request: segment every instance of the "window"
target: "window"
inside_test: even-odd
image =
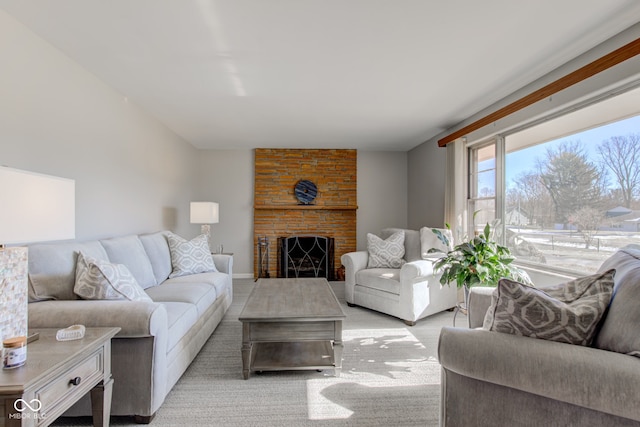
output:
[[[479,227],[492,220],[494,216],[503,220],[505,241],[519,261],[541,264],[552,270],[568,270],[582,274],[595,272],[604,260],[619,248],[632,243],[640,244],[640,89],[635,89],[582,108],[500,136],[485,144],[471,145],[469,149],[469,187],[468,194],[469,212],[479,211],[473,225]]]
[[[467,228],[472,229],[477,232],[481,230],[485,224],[493,221],[496,217],[496,190],[497,184],[496,175],[496,143],[492,142],[477,148],[470,149],[469,154],[469,187],[468,212],[474,213],[469,218],[470,222]]]

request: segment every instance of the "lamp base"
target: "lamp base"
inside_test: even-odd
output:
[[[202,224],[201,227],[201,234],[202,234],[206,235],[207,239],[208,247],[209,245],[209,249],[211,252],[211,226],[208,224]]]
[[[28,269],[28,249],[25,247],[6,247],[0,250],[0,294],[3,298],[3,306],[0,312],[0,340],[27,335],[28,293],[27,273]]]

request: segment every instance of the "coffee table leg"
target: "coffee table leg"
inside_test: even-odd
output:
[[[342,321],[335,321],[335,338],[333,346],[334,354],[334,363],[335,367],[334,371],[336,377],[339,377],[341,373],[342,363],[343,344],[342,339]]]
[[[250,325],[248,321],[243,324],[243,339],[242,350],[243,372],[243,377],[245,380],[249,379],[250,371],[250,367],[252,351],[252,343],[250,339]]]
[[[334,341],[334,347],[333,345],[334,350],[335,376],[338,377],[340,376],[342,365],[342,361],[343,345],[342,341]]]

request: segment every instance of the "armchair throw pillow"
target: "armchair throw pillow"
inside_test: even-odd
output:
[[[585,346],[590,345],[595,335],[598,326],[608,306],[612,296],[615,270],[580,278],[543,290],[508,279],[501,279],[492,297],[492,302],[484,320],[483,329],[493,331]]]
[[[171,255],[172,271],[168,278],[180,277],[191,274],[210,272],[217,272],[211,253],[206,235],[202,234],[189,241],[175,234],[168,234],[167,239]]]
[[[150,297],[143,290],[127,267],[122,264],[116,264],[90,257],[80,252],[78,256],[76,267],[76,279],[74,287],[74,293],[83,299],[96,300],[109,300],[152,301]]]
[[[404,232],[402,230],[394,233],[385,240],[371,233],[367,233],[367,246],[369,255],[368,262],[368,268],[400,268],[406,262],[403,258],[405,253],[404,240]]]
[[[449,246],[445,245],[437,236],[433,231],[433,228],[429,227],[422,227],[420,231],[421,255],[422,259],[427,259],[442,256],[439,252],[429,253],[430,249],[434,248],[446,253],[453,249],[453,236],[451,230],[447,229],[438,229],[449,241]]]

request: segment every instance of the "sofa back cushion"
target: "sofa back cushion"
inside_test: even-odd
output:
[[[421,259],[420,235],[419,231],[399,228],[386,228],[381,231],[380,237],[384,240],[399,231],[404,231],[404,248],[405,246],[404,260],[408,262],[416,261]]]
[[[156,232],[156,233],[140,235],[139,237],[150,260],[157,283],[160,284],[167,280],[172,270],[171,256],[167,238],[169,231]]]
[[[29,266],[29,301],[54,300],[68,300],[79,299],[73,292],[75,281],[75,271],[78,253],[82,252],[96,259],[108,261],[108,256],[103,246],[97,240],[87,242],[75,242],[52,244],[37,244],[29,246],[28,262]]]
[[[141,287],[145,289],[157,284],[151,262],[139,237],[134,235],[120,237],[102,240],[100,242],[104,248],[108,256],[108,260],[116,264],[122,264],[126,266]]]
[[[616,273],[614,277],[614,291],[608,312],[595,339],[594,346],[601,349],[627,354],[640,357],[640,335],[637,330],[640,323],[640,266],[640,245],[628,245],[617,252],[606,260],[598,271],[605,271],[609,269],[615,269]]]

